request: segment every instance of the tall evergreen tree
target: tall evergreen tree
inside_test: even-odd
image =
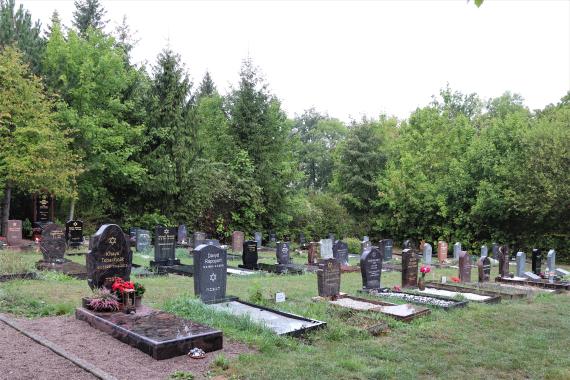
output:
[[[211,96],[215,94],[217,94],[217,90],[213,81],[208,71],[207,70],[199,86],[197,98],[200,98],[206,96]]]
[[[72,23],[81,36],[85,37],[89,28],[102,31],[108,21],[104,19],[106,12],[99,0],[75,0],[74,4],[76,9],[73,13],[73,18]]]
[[[15,5],[15,0],[0,0],[0,48],[15,44],[24,55],[25,60],[29,63],[33,72],[37,74],[40,70],[42,58],[45,46],[45,41],[41,36],[41,25],[38,19],[34,24],[32,21],[31,14],[21,6],[16,10]]]

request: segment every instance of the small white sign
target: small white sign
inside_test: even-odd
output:
[[[275,302],[279,303],[281,302],[285,302],[286,298],[285,293],[281,292],[277,292],[275,295]]]
[[[441,283],[444,284],[447,282],[447,278],[446,276],[442,276],[441,279]]]

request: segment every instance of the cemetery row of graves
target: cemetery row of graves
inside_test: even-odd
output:
[[[564,296],[570,289],[567,271],[556,264],[556,251],[533,248],[528,261],[524,252],[509,252],[509,246],[494,243],[482,246],[479,255],[469,254],[458,241],[450,248],[445,241],[438,241],[435,257],[431,243],[406,240],[398,250],[390,238],[373,242],[366,236],[362,238],[360,254],[350,254],[347,243],[332,235],[319,241],[306,241],[302,235],[296,242],[282,241],[272,234],[265,239],[261,232],[253,232],[249,241],[243,231],[234,231],[229,247],[199,231],[189,234],[185,225],[175,227],[157,226],[153,232],[135,227],[126,233],[119,225],[103,224],[92,237],[83,237],[83,222],[74,219],[62,226],[52,223],[48,211],[39,225],[41,229],[35,241],[22,240],[21,221],[9,221],[7,247],[0,255],[16,257],[20,255],[38,258],[32,270],[8,273],[6,264],[0,274],[1,281],[17,283],[24,288],[42,280],[42,273],[58,273],[74,278],[83,287],[82,296],[72,301],[75,319],[85,322],[85,329],[95,329],[109,335],[158,361],[185,356],[198,359],[223,351],[227,333],[226,324],[216,319],[204,319],[205,312],[231,316],[248,322],[281,339],[291,339],[299,342],[333,334],[337,327],[336,318],[363,319],[351,327],[366,335],[366,340],[394,337],[393,327],[400,329],[434,323],[433,318],[447,320],[450,315],[469,312],[472,308],[501,308],[501,303],[543,300],[558,303],[554,297]],[[147,281],[167,282],[174,278],[188,279],[192,285],[193,295],[189,286],[173,300],[161,305],[151,293],[156,289]],[[280,284],[268,294],[262,290],[251,291],[261,283],[273,283],[277,278]],[[299,299],[292,285],[301,285],[304,299]],[[0,296],[0,312],[15,312],[2,303]],[[232,282],[240,284],[239,288],[232,288]],[[498,271],[496,276],[491,275],[495,267]]]

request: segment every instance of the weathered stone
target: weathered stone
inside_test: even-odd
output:
[[[326,259],[333,258],[333,249],[332,251],[333,240],[329,239],[322,239],[320,242],[320,254],[322,259]]]
[[[554,249],[550,249],[548,253],[547,254],[547,267],[549,272],[554,272],[555,270],[555,261],[556,253]]]
[[[239,252],[242,250],[244,241],[244,233],[241,231],[234,231],[232,235],[232,251],[235,252]]]
[[[279,242],[277,243],[276,254],[278,264],[283,264],[281,265],[289,264],[290,262],[290,252],[289,243],[285,242]]]
[[[481,257],[487,257],[488,255],[488,249],[486,245],[482,245],[484,246],[481,246]]]
[[[438,241],[438,247],[437,251],[438,259],[439,263],[444,263],[447,259],[448,246],[447,242],[443,241]]]
[[[465,282],[467,283],[471,282],[471,264],[470,255],[465,251],[461,251],[459,254],[459,278],[461,282]]]
[[[203,241],[206,240],[206,235],[204,232],[200,232],[198,231],[193,233],[193,237],[192,246],[193,249],[197,248],[199,245],[203,244]]]
[[[453,254],[454,260],[458,260],[459,259],[459,255],[462,250],[462,247],[460,242],[456,242],[453,247]]]
[[[426,265],[431,265],[432,257],[432,247],[429,243],[425,243],[423,247],[423,263]]]
[[[22,220],[8,220],[6,231],[6,238],[8,246],[16,246],[22,243]]]
[[[132,263],[132,252],[123,232],[118,225],[111,224],[107,224],[100,227],[90,242],[90,248],[86,259],[87,263],[88,283],[91,289],[111,286],[114,277],[119,277],[125,280],[129,280]]]
[[[348,258],[349,253],[348,250],[348,244],[342,241],[343,240],[337,240],[333,246],[333,257],[343,266],[347,266],[349,265]]]
[[[499,245],[497,243],[493,242],[492,245],[492,258],[496,260],[500,259],[499,258]]]
[[[374,290],[379,290],[381,287],[381,275],[383,260],[383,254],[378,247],[367,247],[361,255],[360,262],[361,271],[363,286],[363,290],[367,291]]]
[[[178,227],[177,236],[177,243],[181,245],[184,245],[188,244],[188,234],[186,225],[182,224],[181,223]]]
[[[225,299],[227,280],[227,252],[221,248],[214,245],[206,245],[204,244],[197,247],[194,251],[194,292],[203,302],[208,303]]]
[[[516,253],[516,276],[519,277],[524,277],[526,256],[524,252],[520,251]]]
[[[334,297],[339,295],[340,291],[341,272],[340,268],[340,264],[336,259],[332,258],[319,261],[317,273],[318,285],[318,294],[322,297]]]
[[[319,257],[319,243],[317,242],[311,242],[309,243],[308,252],[308,265],[314,265],[316,264]]]
[[[393,251],[393,240],[391,239],[383,239],[381,242],[380,247],[383,248],[383,261],[387,261],[392,259]]]
[[[142,229],[143,228],[137,228],[136,231],[136,243],[135,247],[137,252],[142,252],[148,250],[151,244],[151,236],[150,231]]]
[[[371,247],[372,245],[370,241],[362,241],[361,244],[361,256],[366,249]]]
[[[490,279],[491,266],[491,262],[488,256],[485,256],[480,258],[477,262],[478,272],[478,278],[479,282],[488,282]]]
[[[498,251],[499,261],[499,269],[500,277],[508,277],[509,273],[509,250],[508,245],[504,245],[499,247]]]
[[[260,248],[262,247],[262,233],[260,232],[255,232],[254,235],[254,239],[257,243],[257,247]]]

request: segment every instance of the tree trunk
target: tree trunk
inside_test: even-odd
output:
[[[70,205],[68,221],[74,219],[75,205],[76,201],[75,199],[71,199],[71,201]]]
[[[2,230],[2,234],[1,235],[5,236],[7,231],[7,227],[9,218],[10,211],[11,195],[12,188],[10,184],[6,184],[6,186],[4,192],[4,197],[2,205],[2,219],[0,225],[0,226]]]

